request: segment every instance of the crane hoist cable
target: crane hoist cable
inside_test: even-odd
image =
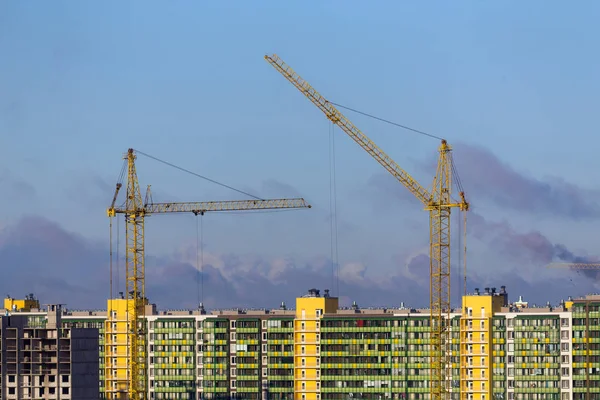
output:
[[[202,213],[195,213],[196,229],[196,258],[197,280],[197,303],[199,308],[204,302],[204,226],[203,228],[204,214]]]

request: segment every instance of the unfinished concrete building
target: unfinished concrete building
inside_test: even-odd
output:
[[[99,396],[99,329],[89,328],[63,328],[61,320],[62,310],[60,305],[48,305],[46,314],[15,313],[14,315],[7,311],[1,318],[0,341],[0,398],[9,400],[58,399],[97,400]]]

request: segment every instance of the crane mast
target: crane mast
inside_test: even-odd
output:
[[[451,307],[450,300],[450,216],[452,207],[467,211],[469,207],[463,191],[460,195],[460,202],[452,202],[451,195],[452,169],[451,148],[444,139],[439,148],[439,156],[436,174],[434,178],[431,191],[427,190],[405,171],[389,156],[360,130],[333,105],[280,58],[276,55],[266,55],[264,59],[279,72],[325,114],[327,118],[339,127],[412,193],[424,206],[430,216],[430,320],[431,338],[430,367],[431,371],[430,388],[430,398],[434,400],[449,399],[448,383],[451,353],[449,331]]]
[[[108,316],[105,328],[105,394],[107,399],[148,400],[147,383],[147,341],[145,311],[148,301],[145,295],[145,273],[144,220],[147,215],[157,214],[189,212],[202,215],[206,212],[241,211],[276,209],[289,209],[312,208],[303,198],[287,199],[272,199],[171,203],[152,203],[149,188],[143,201],[135,165],[136,155],[134,149],[129,149],[125,157],[127,164],[127,178],[126,199],[123,207],[115,207],[119,191],[122,186],[121,182],[117,183],[111,206],[107,210],[107,215],[111,218],[124,213],[126,224],[126,292],[122,301],[125,305],[124,310],[125,318],[112,308],[118,308],[118,299],[109,299]],[[120,336],[126,338],[125,342],[119,341]]]

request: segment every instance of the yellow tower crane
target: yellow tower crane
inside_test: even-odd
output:
[[[145,308],[148,302],[145,296],[144,237],[144,217],[154,214],[177,213],[189,212],[202,215],[207,212],[311,208],[303,198],[287,199],[269,199],[176,203],[152,203],[149,187],[143,202],[135,165],[136,155],[134,149],[129,149],[125,156],[127,172],[127,190],[125,204],[121,207],[114,206],[123,183],[117,183],[114,197],[107,213],[111,220],[118,214],[124,214],[126,222],[126,292],[122,299],[109,299],[108,316],[105,328],[105,393],[107,399],[148,400],[147,388]]]
[[[430,395],[432,400],[449,399],[447,372],[450,363],[449,330],[451,306],[450,301],[450,212],[453,207],[467,212],[469,205],[465,199],[464,192],[460,192],[460,201],[454,203],[451,198],[452,167],[451,148],[444,139],[440,144],[437,171],[431,190],[427,190],[416,181],[336,108],[332,103],[327,100],[280,58],[276,55],[265,56],[266,60],[325,114],[327,118],[339,127],[410,191],[417,199],[421,201],[430,215],[430,302],[431,314],[430,319],[432,352],[430,360],[431,366]]]

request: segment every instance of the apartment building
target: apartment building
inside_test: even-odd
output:
[[[316,289],[312,289],[296,300],[295,309],[289,309],[283,304],[275,310],[180,310],[158,311],[154,305],[146,306],[144,326],[148,328],[147,359],[147,381],[150,399],[288,399],[307,400],[352,399],[429,399],[429,311],[403,307],[373,309],[354,306],[339,308],[338,299]],[[451,314],[447,389],[454,400],[535,400],[600,399],[600,296],[571,299],[556,307],[532,307],[522,300],[509,304],[506,287],[478,289],[464,297],[462,307]],[[99,335],[98,372],[101,393],[113,381],[104,377],[126,367],[124,348],[108,355],[106,340],[121,343],[120,337],[107,337],[121,330],[107,325],[107,311],[63,311],[62,326],[70,328],[95,328]],[[113,302],[108,306],[117,309],[121,306]]]
[[[95,400],[99,398],[99,356],[98,329],[70,329],[61,327],[62,310],[60,305],[49,305],[44,313],[30,313],[31,308],[39,309],[39,304],[32,298],[16,302],[9,298],[5,302],[5,313],[0,318],[0,398],[20,400],[33,399]]]

